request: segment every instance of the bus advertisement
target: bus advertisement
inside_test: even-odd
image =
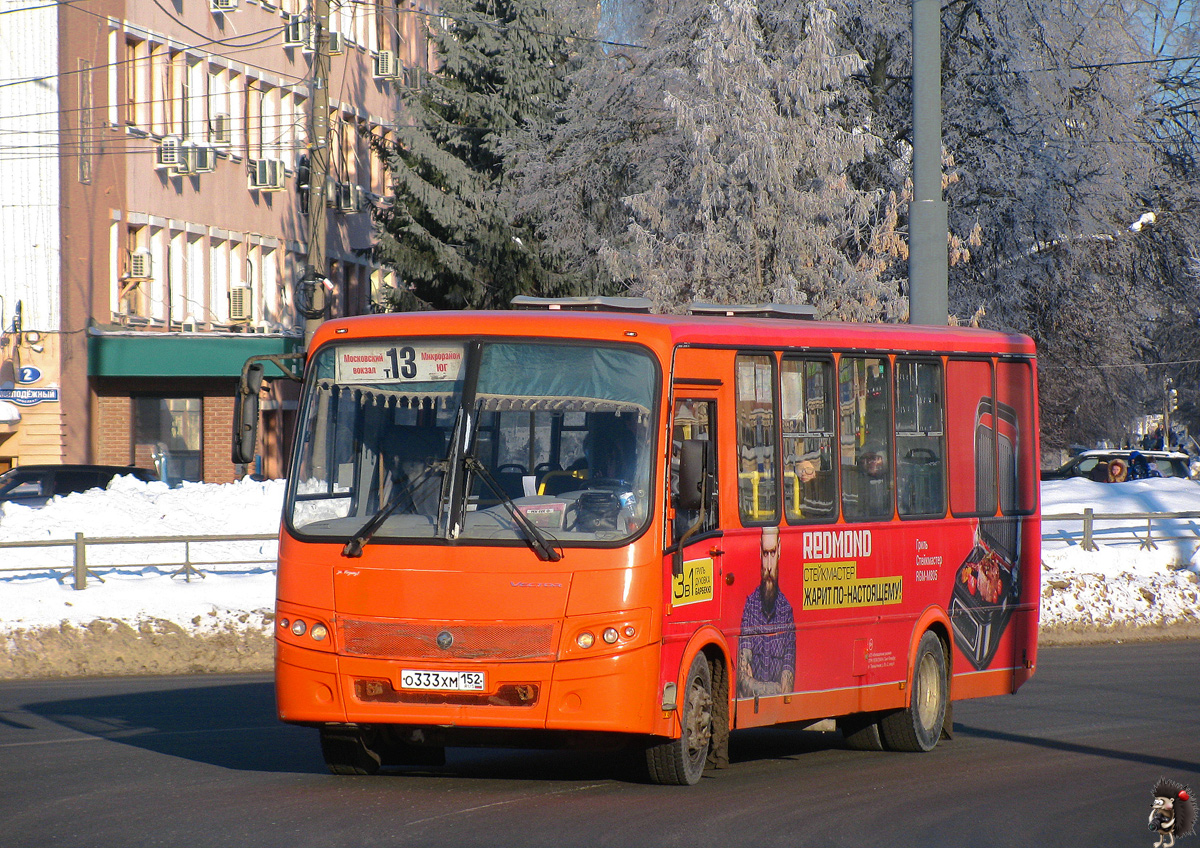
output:
[[[643,749],[650,779],[661,784],[695,784],[706,768],[726,766],[731,730],[833,719],[852,748],[928,751],[949,731],[954,700],[1013,692],[1034,673],[1040,587],[1035,350],[1024,336],[972,329],[815,322],[767,305],[720,315],[656,315],[625,298],[526,302],[513,311],[388,314],[328,321],[315,334],[308,354],[280,538],[275,636],[277,707],[281,720],[317,728],[326,764],[336,774],[371,774],[384,767],[442,762],[447,745],[629,744]],[[257,382],[242,387],[246,420],[253,421]]]

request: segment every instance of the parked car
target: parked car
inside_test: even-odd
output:
[[[1112,459],[1121,459],[1128,468],[1130,456],[1134,450],[1088,450],[1073,457],[1057,469],[1042,469],[1041,480],[1053,480],[1080,477],[1095,479],[1098,466],[1102,466],[1107,480],[1107,466]],[[1189,478],[1190,459],[1187,454],[1180,452],[1152,451],[1137,451],[1156,467],[1162,477]]]
[[[57,465],[30,465],[18,466],[0,475],[0,502],[12,502],[28,506],[42,506],[55,496],[85,491],[96,488],[106,488],[113,478],[122,475],[131,475],[140,481],[150,482],[159,480],[158,474],[153,470],[134,466],[84,465],[61,464]]]

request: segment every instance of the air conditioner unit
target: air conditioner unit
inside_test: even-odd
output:
[[[185,143],[180,148],[177,164],[169,170],[172,176],[188,176],[196,173],[195,169],[197,157],[195,144]]]
[[[232,285],[229,290],[229,321],[234,322],[249,322],[252,318],[253,308],[251,287],[246,285]]]
[[[380,50],[375,57],[374,66],[374,77],[379,78],[389,79],[397,77],[398,72],[398,67],[395,52],[388,50]]]
[[[286,166],[283,160],[266,158],[252,161],[250,167],[249,182],[250,188],[262,191],[278,191],[283,190],[286,178]]]
[[[230,116],[225,113],[215,113],[210,117],[209,132],[209,140],[212,144],[221,145],[229,145],[231,142],[231,125]]]
[[[197,174],[214,172],[216,167],[217,155],[216,148],[210,145],[204,144],[198,144],[191,148],[190,153],[192,160],[192,172]]]
[[[345,39],[341,32],[333,31],[329,33],[329,51],[330,55],[339,55],[345,52]]]
[[[152,275],[152,263],[151,254],[145,250],[139,249],[131,252],[129,258],[129,279],[151,279]]]
[[[238,6],[238,0],[210,0],[210,11],[213,13],[222,13],[236,10]]]
[[[362,188],[358,185],[354,183],[344,183],[338,185],[338,193],[337,208],[341,211],[347,213],[352,213],[361,211],[362,207]]]
[[[181,144],[180,139],[173,137],[165,137],[159,143],[156,153],[155,167],[160,169],[165,168],[173,169],[179,166],[181,154]]]
[[[320,29],[320,25],[308,25],[305,29],[305,36],[303,48],[303,52],[308,53],[315,53],[317,49],[318,34]]]
[[[409,89],[414,90],[420,90],[421,86],[421,69],[416,66],[408,66],[403,69],[404,86]]]
[[[209,146],[192,142],[185,142],[180,146],[177,164],[171,169],[172,175],[191,175],[214,172],[216,162],[215,149]]]
[[[285,46],[301,46],[306,43],[308,26],[305,17],[300,15],[290,15],[283,32],[283,42]]]

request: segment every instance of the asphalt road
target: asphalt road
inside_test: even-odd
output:
[[[928,754],[863,753],[842,749],[838,734],[782,729],[734,734],[731,766],[688,788],[645,785],[621,754],[451,749],[446,767],[367,778],[334,777],[324,772],[314,731],[276,723],[269,677],[262,676],[64,680],[0,683],[0,847],[119,848],[126,846],[252,846],[258,848],[317,846],[515,846],[889,846],[1153,846],[1147,826],[1153,781],[1165,774],[1200,788],[1200,642],[1044,648],[1038,675],[1015,696],[958,703],[955,710],[955,737]]]

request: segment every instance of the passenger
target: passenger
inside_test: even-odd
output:
[[[444,432],[437,427],[391,426],[384,437],[383,462],[391,473],[393,486],[400,487],[415,486],[395,511],[431,515],[435,515],[441,487],[429,479],[419,482],[427,469],[444,456],[446,451]]]
[[[852,494],[854,499],[852,513],[858,517],[886,518],[892,516],[892,501],[891,478],[884,448],[876,443],[868,443],[863,446],[858,458],[855,490]]]
[[[590,477],[623,481],[631,484],[636,476],[636,416],[632,414],[597,415],[588,439],[588,468]]]
[[[1156,465],[1152,463],[1142,454],[1138,451],[1132,451],[1129,457],[1129,464],[1127,474],[1127,479],[1132,480],[1162,477]]]
[[[818,459],[801,459],[794,468],[799,485],[799,506],[800,514],[807,517],[830,515],[834,510],[834,504],[831,479],[826,475],[819,474]]]

